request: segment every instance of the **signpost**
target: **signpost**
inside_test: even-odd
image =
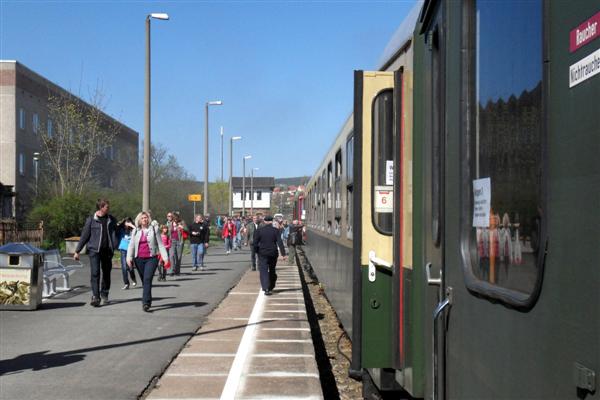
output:
[[[188,194],[188,201],[193,202],[193,211],[194,217],[195,219],[196,211],[196,202],[202,201],[202,195],[200,194]]]

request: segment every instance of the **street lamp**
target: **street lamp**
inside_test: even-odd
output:
[[[245,185],[245,170],[246,172],[245,164],[247,159],[251,159],[252,157],[251,155],[247,155],[243,157],[243,167],[242,196],[242,216],[245,216],[245,204],[246,200]]]
[[[143,176],[143,202],[142,209],[147,212],[150,208],[150,173],[151,141],[150,137],[151,127],[151,112],[150,108],[151,86],[151,73],[150,60],[151,56],[150,35],[150,19],[168,20],[169,18],[168,14],[164,13],[152,13],[146,16],[146,76],[145,99],[145,124],[144,147]]]
[[[254,197],[253,186],[254,171],[260,169],[257,167],[255,167],[251,169],[251,182],[250,186],[251,198],[251,216],[253,216],[254,215],[253,206]]]
[[[223,126],[221,126],[220,129],[221,148],[221,182],[224,182],[224,175],[223,160],[224,156],[223,151],[224,153],[223,146],[223,138],[224,140],[223,133]]]
[[[229,215],[227,216],[231,217],[232,215],[232,185],[233,169],[232,171],[233,165],[232,161],[233,159],[233,143],[235,140],[239,140],[243,138],[240,136],[235,136],[230,138],[230,158],[229,156],[230,163],[229,168],[230,166],[229,188]]]
[[[33,160],[35,164],[35,195],[37,199],[38,193],[38,166],[40,154],[39,152],[34,152],[33,155]]]
[[[215,106],[224,104],[219,100],[213,101],[206,102],[205,107],[205,160],[204,183],[204,203],[203,212],[206,217],[208,210],[208,187],[209,165],[209,136],[208,131],[209,127],[208,116],[209,106]]]

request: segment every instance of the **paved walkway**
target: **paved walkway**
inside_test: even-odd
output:
[[[209,315],[205,324],[195,333],[159,380],[156,386],[147,396],[147,400],[270,399],[323,399],[299,273],[297,266],[277,266],[278,282],[272,296],[266,296],[260,290],[259,275],[257,271],[248,271],[220,305]]]

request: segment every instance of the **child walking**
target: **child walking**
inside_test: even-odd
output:
[[[165,225],[161,225],[160,230],[160,234],[162,242],[168,253],[171,246],[171,241],[170,237],[168,233],[168,227]],[[165,264],[168,260],[159,259],[159,263],[158,270],[159,274],[158,281],[166,281],[166,274],[167,268],[165,268]]]

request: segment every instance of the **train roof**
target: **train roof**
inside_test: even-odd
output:
[[[393,61],[406,45],[412,38],[424,1],[425,0],[418,0],[395,32],[385,48],[380,58],[378,69],[381,70],[385,70]]]

